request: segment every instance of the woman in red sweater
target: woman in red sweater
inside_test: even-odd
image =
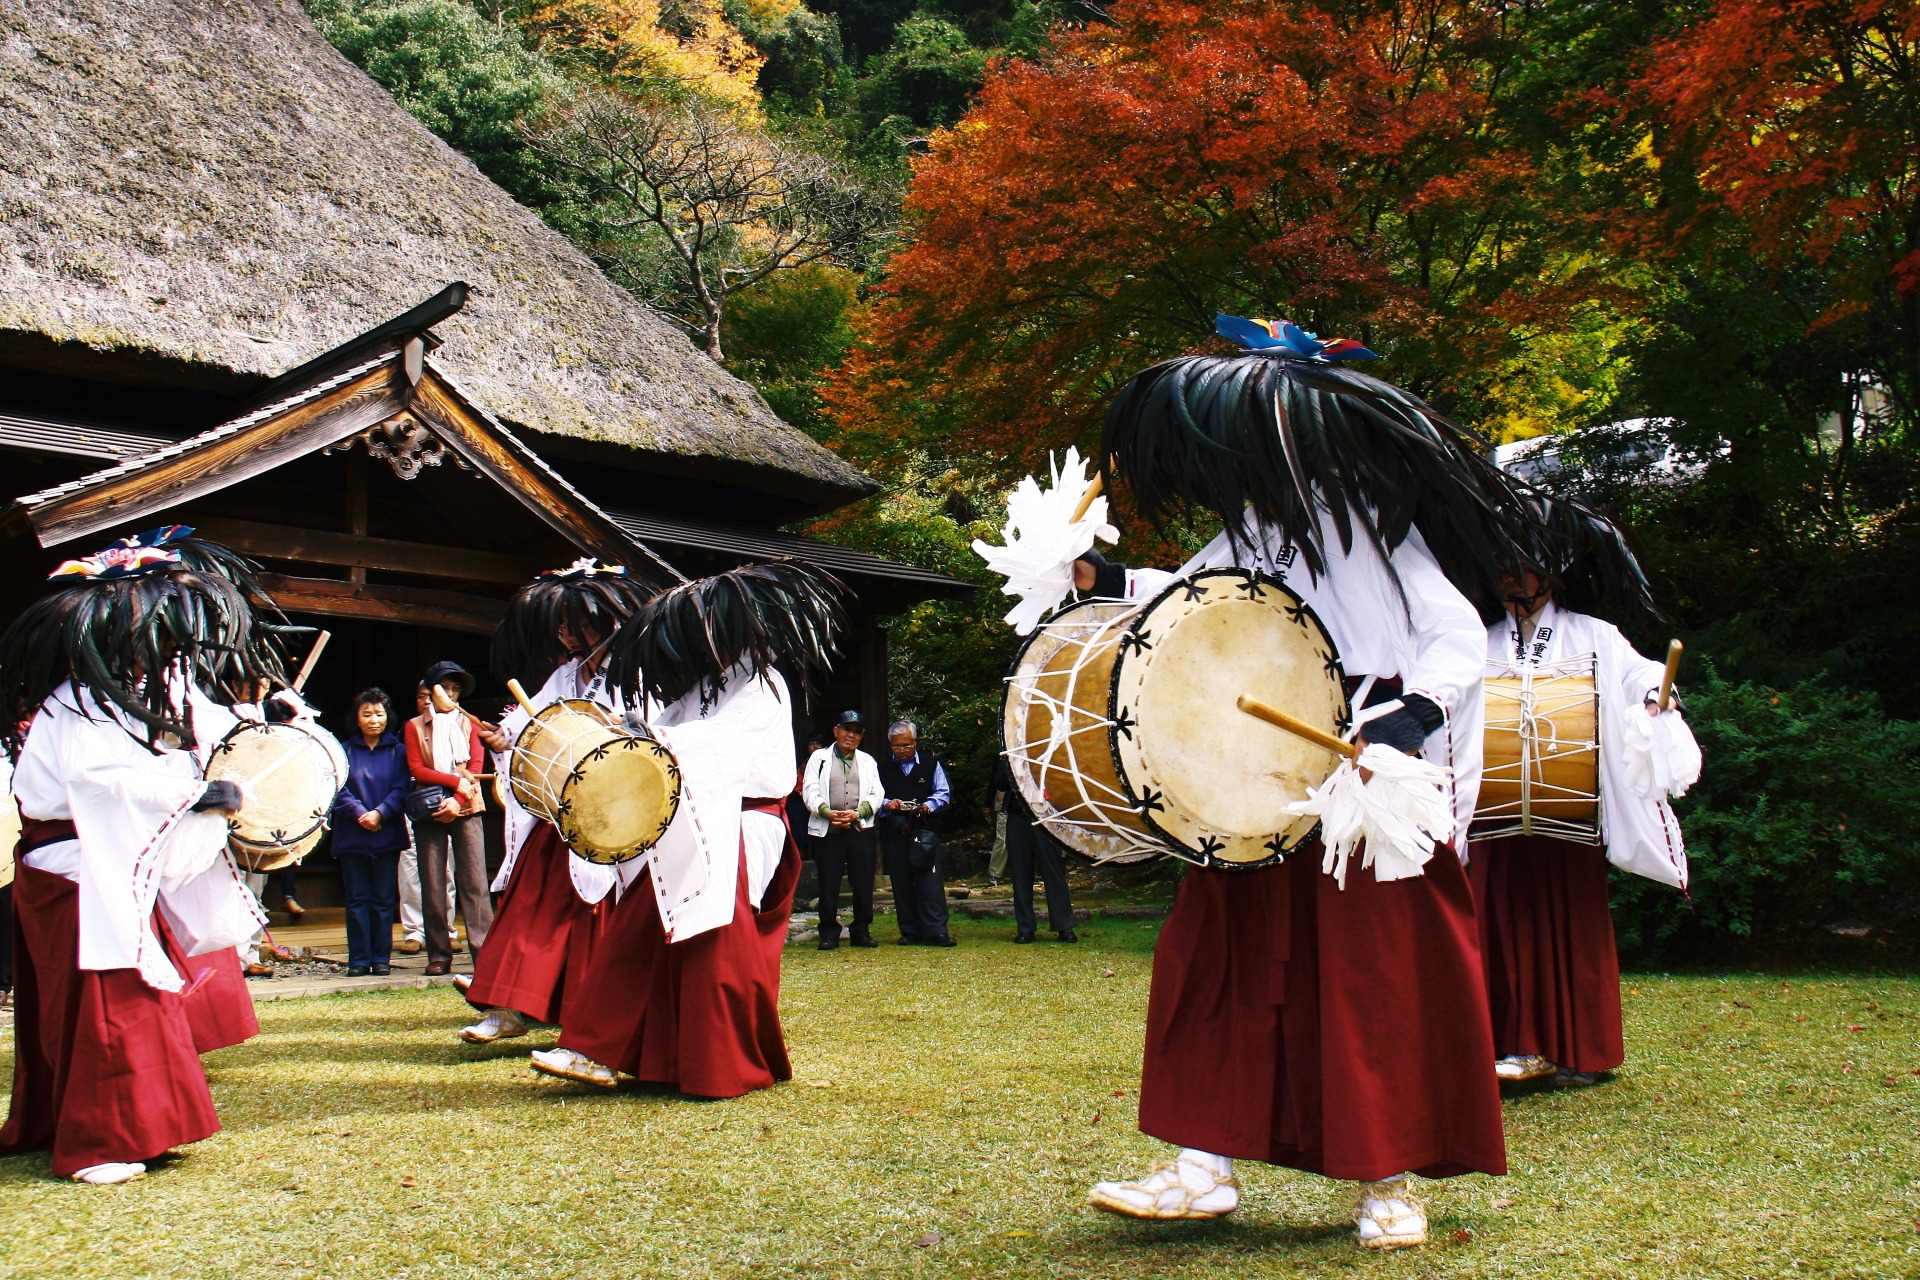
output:
[[[428,959],[427,976],[445,975],[452,970],[452,922],[449,917],[447,887],[450,861],[471,954],[478,955],[491,924],[493,911],[489,892],[480,812],[484,805],[477,777],[485,769],[481,721],[461,709],[458,702],[471,693],[475,679],[457,664],[443,660],[429,668],[422,684],[434,694],[427,711],[406,723],[405,737],[407,761],[415,788],[438,786],[450,793],[421,821],[418,812],[410,812],[418,852]]]

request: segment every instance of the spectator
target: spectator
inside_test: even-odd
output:
[[[411,820],[403,818],[407,833],[408,845],[401,851],[398,871],[399,889],[398,916],[403,939],[394,949],[400,953],[410,955],[420,954],[425,948],[425,930],[416,839]],[[427,714],[431,705],[430,691],[423,679],[417,686],[414,716]],[[456,908],[455,885],[450,877],[447,884],[448,899],[447,914],[451,921]]]
[[[917,727],[909,720],[899,720],[889,728],[889,754],[879,762],[880,780],[885,792],[880,839],[887,872],[892,883],[902,944],[956,946],[948,930],[948,915],[940,845],[931,820],[949,806],[951,796],[944,768],[931,754],[919,751]]]
[[[795,786],[786,803],[788,824],[803,860],[813,859],[812,837],[808,833],[810,814],[804,799],[804,787],[807,765],[818,751],[827,744],[828,737],[818,732],[811,732],[804,738],[804,751],[799,755],[800,766],[797,772]]]
[[[1050,927],[1062,942],[1078,942],[1067,883],[1064,849],[1048,830],[1036,822],[1027,803],[1013,785],[1005,756],[996,765],[992,787],[1000,807],[999,822],[1003,831],[1016,920],[1016,943],[1033,943],[1037,924],[1033,904],[1033,886],[1036,869],[1045,891]]]
[[[990,799],[984,814],[994,827],[995,837],[989,858],[988,886],[992,887],[1007,878],[1008,851],[1007,840],[1007,798],[1013,787],[1008,762],[1003,754],[997,759],[989,787]]]
[[[469,954],[476,954],[483,945],[492,917],[480,814],[484,804],[477,776],[485,770],[481,722],[458,706],[474,687],[474,678],[456,663],[444,661],[434,664],[425,675],[431,699],[428,711],[408,722],[405,737],[407,761],[415,790],[409,793],[408,816],[413,819],[421,882],[428,962],[424,974],[437,977],[451,972],[453,933],[447,893],[449,875],[457,887],[461,913],[465,916]]]
[[[803,774],[802,795],[810,816],[807,829],[813,843],[820,893],[818,904],[819,950],[836,949],[841,931],[838,916],[839,887],[843,874],[849,879],[853,904],[850,944],[859,948],[878,945],[871,935],[873,881],[875,870],[874,821],[885,796],[874,757],[858,749],[864,735],[864,723],[858,711],[843,711],[832,730],[834,746],[820,748],[810,756]]]
[[[346,907],[349,977],[390,972],[393,923],[398,897],[398,859],[408,840],[403,813],[404,798],[413,785],[404,748],[389,728],[393,714],[390,700],[383,690],[371,687],[356,697],[353,708],[356,731],[342,739],[348,763],[348,780],[334,801],[332,849],[340,868]]]

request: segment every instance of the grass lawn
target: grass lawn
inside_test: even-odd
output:
[[[1244,1208],[1228,1223],[1147,1225],[1104,1216],[1083,1206],[1090,1181],[1140,1169],[1163,1149],[1133,1127],[1153,925],[1096,920],[1078,945],[1009,946],[1011,923],[955,923],[961,947],[789,952],[784,1002],[796,1080],[743,1099],[714,1103],[629,1088],[611,1096],[533,1076],[523,1058],[551,1034],[481,1051],[454,1040],[466,1007],[447,988],[267,1003],[260,1038],[207,1059],[225,1131],[139,1183],[99,1190],[50,1181],[44,1156],[0,1160],[0,1274],[36,1277],[252,1277],[1033,1276],[1107,1277],[1308,1275],[1622,1277],[1920,1276],[1920,978],[1868,974],[1629,976],[1626,998],[1630,1061],[1616,1079],[1592,1090],[1530,1093],[1506,1103],[1513,1175],[1425,1184],[1439,1242],[1424,1249],[1367,1257],[1349,1244],[1348,1187],[1267,1167],[1243,1166]]]

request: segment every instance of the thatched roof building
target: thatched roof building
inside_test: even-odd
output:
[[[585,256],[426,129],[325,41],[291,0],[0,0],[0,370],[33,371],[67,413],[113,424],[127,403],[74,404],[78,386],[137,388],[141,419],[183,435],[222,420],[236,398],[410,307],[451,280],[472,285],[465,309],[438,328],[435,362],[482,408],[553,460],[632,471],[637,493],[709,499],[743,489],[765,497],[734,521],[770,524],[833,508],[874,490],[870,479],[775,416],[754,390],[704,358],[674,329],[604,277]]]

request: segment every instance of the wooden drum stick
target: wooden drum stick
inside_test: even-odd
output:
[[[331,637],[330,631],[321,630],[290,687],[296,692],[301,691],[312,672]]]
[[[521,684],[515,679],[508,679],[506,683],[510,692],[521,707],[531,717],[537,717],[537,711]]]
[[[1236,706],[1243,712],[1350,759],[1357,759],[1360,750],[1356,745],[1244,694],[1236,699]]]
[[[1671,640],[1660,685],[1656,704],[1662,712],[1672,709],[1670,701],[1671,691],[1676,679],[1684,651],[1684,644],[1678,638]]]
[[[1084,517],[1097,497],[1102,493],[1103,481],[1101,475],[1096,473],[1084,492],[1069,523],[1076,523]]]

